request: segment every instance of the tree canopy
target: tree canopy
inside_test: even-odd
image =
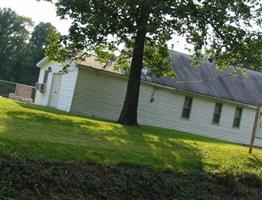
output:
[[[194,48],[193,54],[197,61],[204,55],[214,62],[218,68],[224,69],[231,65],[240,72],[244,65],[254,69],[261,69],[262,57],[262,35],[261,31],[262,11],[262,3],[258,0],[146,0],[58,0],[55,4],[57,8],[57,14],[63,18],[70,17],[73,21],[71,25],[69,35],[60,38],[56,37],[56,42],[52,47],[58,46],[61,51],[50,51],[49,54],[53,59],[62,58],[57,55],[61,52],[65,55],[71,56],[80,51],[89,51],[105,44],[111,49],[117,49],[119,44],[125,44],[128,48],[133,40],[132,48],[133,48],[128,81],[127,92],[119,122],[126,124],[137,124],[137,111],[141,71],[144,64],[149,60],[151,65],[157,64],[158,60],[153,58],[155,50],[148,48],[147,46],[167,48],[166,43],[174,35],[184,36],[189,44],[193,44]],[[168,68],[158,66],[158,70],[154,70],[159,75]],[[128,51],[120,51],[126,55]],[[62,57],[66,60],[66,56]]]
[[[26,68],[26,74],[25,78],[27,79],[26,81],[31,84],[35,84],[38,78],[38,71],[36,67],[36,64],[47,55],[45,55],[45,50],[48,45],[49,45],[49,41],[48,36],[50,32],[56,30],[54,26],[50,23],[45,23],[41,22],[35,26],[32,32],[28,45],[27,58],[29,59]]]
[[[48,34],[50,29],[54,30],[55,28],[49,23],[40,23],[36,25],[31,34],[30,30],[33,26],[33,23],[31,19],[17,15],[13,10],[4,8],[5,9],[0,9],[0,70],[0,79],[18,82],[27,84],[34,85],[37,80],[38,76],[38,71],[35,64],[45,56],[44,48],[48,45]]]
[[[0,9],[0,61],[1,59],[0,66],[0,78],[3,79],[7,78],[11,80],[15,80],[20,81],[21,75],[23,72],[22,68],[19,68],[20,63],[20,59],[24,56],[24,54],[26,47],[26,42],[29,38],[29,33],[28,28],[32,26],[32,21],[28,18],[22,17],[18,15],[10,9]]]

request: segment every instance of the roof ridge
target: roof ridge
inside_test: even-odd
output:
[[[179,54],[187,57],[191,57],[192,59],[192,56],[191,55],[187,53],[174,50],[170,49],[169,51],[175,54]],[[257,71],[252,69],[245,68],[245,69],[247,72],[256,73],[262,76],[262,72]],[[211,64],[215,66],[216,64],[209,61],[208,58],[204,57],[203,59],[207,62],[209,62]],[[234,68],[234,66],[228,66],[228,68]],[[219,71],[221,70],[216,70],[218,71]],[[216,69],[216,67],[214,68]]]

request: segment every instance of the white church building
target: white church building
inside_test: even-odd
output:
[[[176,52],[171,52],[171,60],[177,75],[177,79],[167,78],[152,78],[142,75],[142,81],[140,91],[138,110],[138,123],[143,124],[166,128],[205,136],[242,144],[249,144],[253,131],[255,138],[255,146],[262,146],[262,112],[259,111],[258,119],[255,123],[257,106],[262,103],[262,73],[248,70],[248,79],[231,76],[231,68],[222,72],[216,70],[213,64],[207,61],[203,61],[199,67],[193,67],[188,55]],[[124,100],[127,84],[127,76],[115,70],[111,66],[103,69],[103,65],[97,61],[95,57],[91,57],[83,61],[71,63],[66,73],[60,73],[64,65],[51,61],[46,57],[37,64],[40,70],[35,99],[35,103],[39,105],[48,106],[61,110],[85,116],[105,119],[116,121],[120,114]]]

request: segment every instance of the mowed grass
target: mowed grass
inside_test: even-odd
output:
[[[67,161],[88,161],[110,165],[123,164],[145,166],[156,169],[169,169],[185,173],[194,172],[203,172],[210,173],[227,172],[235,175],[248,174],[253,174],[262,178],[262,149],[255,149],[252,155],[248,154],[248,148],[244,146],[177,131],[147,126],[133,127],[125,126],[114,123],[82,117],[72,115],[54,110],[32,105],[20,103],[10,100],[4,98],[0,98],[0,155],[14,156],[21,158]]]

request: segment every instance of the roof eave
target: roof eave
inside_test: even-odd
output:
[[[41,68],[46,65],[49,61],[49,59],[47,56],[45,57],[36,64],[36,67]]]

